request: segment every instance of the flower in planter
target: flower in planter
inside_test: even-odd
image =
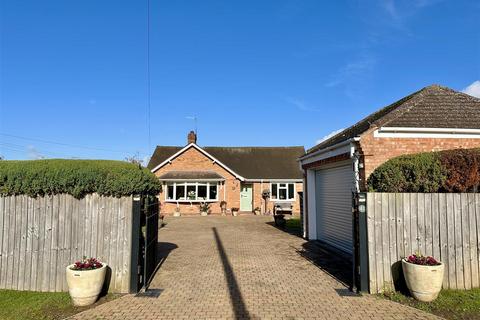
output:
[[[189,191],[187,194],[187,195],[190,200],[194,200],[196,197],[196,192],[194,191]]]
[[[406,258],[406,261],[413,264],[422,265],[433,266],[440,265],[440,264],[436,259],[431,256],[423,256],[423,255],[419,253],[416,253],[411,255]]]
[[[208,212],[210,208],[210,203],[206,202],[204,202],[200,204],[199,207],[201,212]]]
[[[87,270],[92,270],[97,269],[102,267],[104,265],[97,259],[92,257],[88,259],[85,255],[82,260],[76,261],[71,268],[73,270],[80,270],[78,271]]]

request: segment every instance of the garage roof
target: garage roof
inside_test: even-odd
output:
[[[358,136],[372,127],[379,127],[383,126],[394,127],[429,128],[480,129],[480,99],[471,96],[439,85],[431,85],[397,101],[392,104],[381,109],[332,137],[324,141],[308,150],[307,154],[332,146],[336,144]]]

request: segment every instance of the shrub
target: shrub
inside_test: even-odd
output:
[[[106,160],[74,160],[52,159],[48,160],[20,161],[0,161],[0,195],[15,195],[24,194],[32,197],[65,193],[80,198],[90,193],[97,193],[101,195],[121,197],[134,194],[157,195],[161,189],[161,185],[157,178],[147,169],[126,162]]]
[[[446,168],[447,177],[444,186],[445,191],[450,192],[478,192],[480,184],[480,149],[462,149],[460,150],[452,150],[441,152],[440,154],[441,164]]]
[[[436,192],[443,186],[446,177],[437,153],[421,153],[414,155],[406,155],[391,159],[377,168],[369,177],[367,183],[370,191],[385,192]]]
[[[477,192],[480,188],[480,149],[456,149],[437,152],[424,153],[402,156],[389,160],[377,168],[370,176],[367,182],[369,191],[386,192]]]

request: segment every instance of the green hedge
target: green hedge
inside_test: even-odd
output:
[[[38,196],[67,193],[79,198],[91,193],[97,193],[101,195],[118,197],[136,194],[147,194],[154,195],[158,194],[161,188],[160,182],[149,170],[127,162],[106,160],[71,160],[54,159],[50,160],[18,161],[0,161],[0,195],[12,195],[25,194],[33,197]]]
[[[367,183],[369,191],[384,192],[478,192],[480,187],[480,149],[457,149],[444,151],[401,156],[390,160],[378,167],[369,177]]]

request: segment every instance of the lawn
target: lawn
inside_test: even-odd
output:
[[[411,297],[398,293],[386,293],[383,296],[393,301],[408,305],[445,318],[455,320],[461,319],[469,320],[480,319],[480,289],[473,289],[464,291],[460,290],[442,290],[439,296],[435,301],[428,303],[419,302]]]
[[[0,290],[0,319],[5,320],[50,320],[63,319],[74,314],[88,309],[90,307],[73,307],[68,293],[47,293],[23,291],[4,290]],[[109,294],[98,301],[95,305],[114,299],[120,295]]]
[[[287,220],[286,221],[286,231],[292,234],[294,234],[300,236],[302,235],[302,229],[301,222],[299,218],[291,218]]]

